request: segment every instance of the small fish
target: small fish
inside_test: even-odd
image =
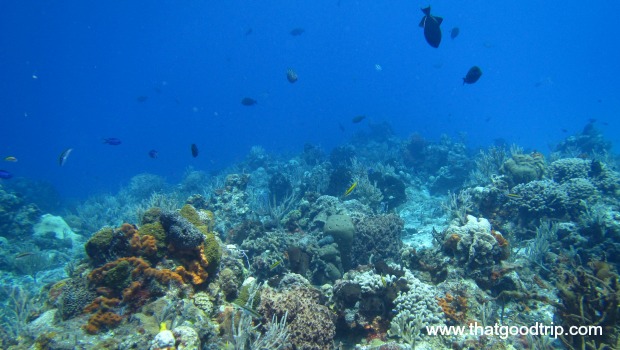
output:
[[[298,76],[296,72],[292,69],[289,68],[287,71],[286,75],[287,79],[290,83],[294,83],[298,80]]]
[[[61,166],[63,166],[66,162],[73,149],[71,148],[67,148],[61,153],[58,159],[60,167]]]
[[[358,183],[359,182],[354,182],[345,192],[343,196],[345,197],[351,194],[352,192],[356,187]]]
[[[5,161],[10,162],[16,162],[19,160],[16,157],[12,156],[8,156],[4,158]]]
[[[451,39],[455,39],[459,34],[460,33],[460,29],[457,27],[455,27],[451,29],[450,34]]]
[[[23,258],[29,256],[36,254],[32,252],[21,252],[23,253],[18,253],[15,257],[15,259]]]
[[[429,6],[421,9],[425,15],[420,22],[419,26],[424,28],[424,34],[426,41],[433,47],[437,49],[441,41],[442,35],[441,31],[440,26],[444,18],[432,16],[430,13],[431,7]]]
[[[198,148],[196,144],[191,144],[191,153],[194,158],[196,158],[198,156],[199,152]]]
[[[339,124],[339,128],[341,132],[344,132],[345,130],[344,125],[343,127],[342,123],[337,123]]]
[[[247,97],[246,97],[241,100],[241,104],[245,106],[252,106],[258,103],[257,102],[257,101],[251,98]]]
[[[381,277],[382,284],[384,288],[387,287],[387,283],[385,278],[386,277],[382,276]]]
[[[466,75],[463,79],[463,85],[466,84],[472,84],[478,81],[479,78],[481,77],[482,73],[481,69],[477,66],[472,66],[474,67],[471,67]]]
[[[104,138],[103,141],[104,144],[112,145],[114,146],[119,145],[123,142],[120,139],[116,138]]]
[[[141,103],[145,102],[148,98],[148,96],[145,96],[141,95],[143,96],[138,96],[136,99],[137,101]]]
[[[290,31],[290,35],[294,36],[298,36],[304,33],[306,31],[302,28],[295,28]]]
[[[513,193],[504,193],[505,196],[511,199],[521,199],[522,197],[521,195]]]
[[[277,267],[282,263],[282,260],[280,260],[274,263],[270,266],[270,270],[274,270]]]
[[[367,117],[364,115],[360,115],[353,117],[352,120],[353,123],[359,123],[365,119]]]
[[[158,151],[153,149],[148,152],[149,157],[154,159],[158,158]]]
[[[5,170],[0,170],[0,179],[9,179],[13,177],[13,174]]]
[[[238,303],[234,301],[230,304],[232,304],[248,312],[254,317],[260,319],[262,319],[263,318],[261,314],[260,314],[255,310],[249,307],[247,307]]]
[[[248,28],[245,32],[244,35],[246,36],[250,36],[248,35],[252,34],[253,30],[252,28]]]

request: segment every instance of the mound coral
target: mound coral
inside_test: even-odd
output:
[[[279,293],[269,288],[264,288],[260,296],[261,302],[258,311],[262,313],[267,319],[271,319],[275,315],[278,319],[287,314],[287,323],[289,330],[290,338],[289,338],[295,349],[306,350],[314,349],[321,350],[333,349],[333,339],[335,335],[335,327],[330,310],[325,306],[319,303],[319,292],[309,287],[294,287],[292,289]]]
[[[404,227],[404,222],[398,215],[392,214],[386,215],[367,216],[360,219],[355,225],[356,233],[352,242],[351,253],[351,261],[353,266],[369,264],[372,255],[373,260],[383,260],[394,259],[400,256],[399,252],[403,244],[401,239],[401,235]]]

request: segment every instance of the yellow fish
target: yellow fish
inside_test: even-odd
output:
[[[18,161],[16,157],[12,156],[8,156],[4,158],[5,161],[12,162],[16,162]]]
[[[522,196],[517,194],[511,193],[505,193],[504,195],[509,198],[515,199],[519,199],[523,197]]]
[[[280,260],[274,263],[270,266],[270,270],[273,270],[274,269],[282,263],[282,260]]]
[[[343,196],[345,197],[351,194],[352,192],[356,187],[358,183],[359,182],[354,182],[345,192]]]

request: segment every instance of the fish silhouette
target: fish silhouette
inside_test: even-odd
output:
[[[466,75],[463,79],[463,85],[466,84],[472,84],[478,81],[479,78],[481,77],[482,73],[481,69],[477,66],[472,66]]]
[[[442,35],[441,31],[440,26],[443,21],[443,18],[430,15],[431,7],[429,6],[421,9],[425,15],[420,22],[419,26],[424,28],[424,34],[426,41],[433,47],[437,49],[441,41]]]

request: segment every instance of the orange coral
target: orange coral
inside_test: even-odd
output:
[[[175,250],[173,247],[171,250],[176,258],[177,256],[182,265],[176,268],[175,272],[181,276],[186,283],[191,283],[194,285],[199,285],[205,283],[208,277],[208,274],[206,270],[209,265],[208,259],[205,254],[205,249],[203,244],[199,248],[186,250]]]
[[[444,298],[437,297],[438,303],[441,308],[448,319],[453,321],[457,323],[462,323],[466,319],[466,315],[468,308],[467,303],[467,299],[463,296],[460,295],[455,298],[451,293],[447,292]]]
[[[157,253],[157,243],[155,237],[149,235],[145,235],[140,238],[140,246],[139,253],[144,256],[149,257],[155,256]]]
[[[122,316],[112,312],[105,312],[99,311],[92,316],[91,316],[87,324],[83,328],[86,332],[93,335],[99,333],[100,331],[115,328],[122,320]]]
[[[180,284],[184,284],[182,277],[177,273],[167,269],[158,270],[158,269],[150,267],[144,270],[144,275],[149,278],[152,278],[163,284],[168,284],[173,281],[174,281]]]
[[[460,240],[461,240],[461,236],[455,233],[452,233],[444,242],[444,248],[448,250],[450,250],[454,252],[457,250],[457,246]]]
[[[505,238],[504,238],[502,234],[495,231],[496,230],[491,230],[491,234],[493,235],[497,242],[500,247],[507,247],[509,244],[508,240]]]

